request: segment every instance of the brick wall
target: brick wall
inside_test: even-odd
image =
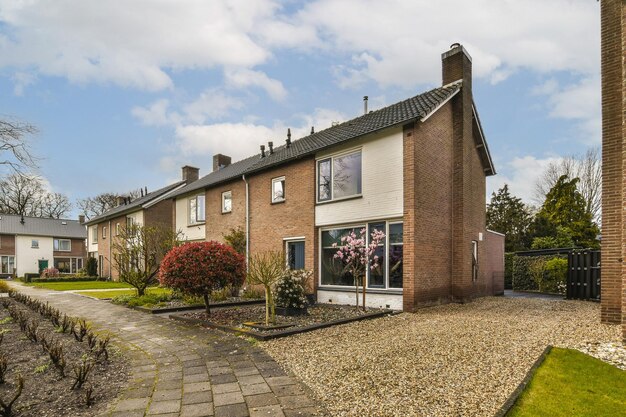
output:
[[[305,269],[313,270],[313,277],[317,277],[316,258],[317,241],[316,237],[314,213],[315,203],[315,162],[314,158],[309,158],[278,167],[253,176],[249,177],[250,203],[251,210],[250,217],[250,255],[263,251],[272,250],[285,251],[284,238],[305,236]],[[271,204],[271,179],[285,176],[285,202]],[[309,291],[313,291],[316,279],[308,285]]]
[[[15,236],[11,235],[0,235],[0,255],[15,255]]]
[[[216,240],[214,241],[224,242],[224,235],[228,234],[230,230],[240,227],[245,230],[245,184],[242,179],[239,179],[206,191],[205,204],[205,232],[207,241]],[[222,192],[232,191],[232,211],[228,213],[222,213]]]
[[[502,295],[504,292],[504,274],[505,236],[499,233],[487,231],[484,236],[485,258],[481,263],[482,269],[484,269],[485,275],[485,279],[489,280],[491,278],[490,286],[492,295]]]
[[[112,258],[113,254],[114,254],[112,250],[110,251],[112,240],[115,239],[115,234],[116,224],[119,223],[121,228],[126,226],[126,216],[124,215],[98,224],[98,255],[103,256],[102,269],[102,276],[106,277],[110,277],[115,280],[119,279],[119,275]],[[104,238],[102,233],[105,226],[107,229],[106,238]]]
[[[143,210],[144,220],[144,225],[150,227],[162,226],[169,229],[173,228],[172,217],[174,202],[172,199],[165,199],[152,206]]]
[[[602,71],[602,133],[603,137],[602,160],[603,179],[602,190],[603,201],[602,214],[602,253],[601,320],[606,323],[620,323],[625,306],[624,263],[624,238],[626,238],[623,206],[624,202],[624,194],[625,157],[623,115],[624,111],[623,101],[625,97],[623,57],[625,52],[624,7],[623,2],[618,0],[604,0],[601,5],[602,39],[601,67]],[[626,322],[623,333],[626,339]]]
[[[57,251],[53,251],[53,257],[80,257],[85,258],[87,254],[86,247],[84,239],[71,239],[71,252]]]

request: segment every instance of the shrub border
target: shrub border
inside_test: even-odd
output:
[[[79,277],[75,278],[67,277],[56,277],[52,278],[33,278],[28,282],[34,283],[57,282],[78,282],[95,281],[106,282],[106,280],[101,280],[96,277]]]
[[[197,325],[204,327],[216,329],[231,333],[238,335],[248,336],[258,340],[264,341],[291,336],[316,330],[353,322],[383,317],[389,315],[394,315],[400,313],[395,311],[386,309],[386,310],[379,311],[359,316],[348,318],[338,319],[327,322],[296,328],[290,328],[285,330],[267,334],[255,331],[213,323],[203,320],[173,315],[168,316],[170,319],[188,324]]]
[[[205,309],[205,304],[192,304],[194,305],[175,307],[153,308],[142,306],[134,306],[130,308],[143,312],[151,314],[156,314],[169,313],[192,310]],[[220,307],[245,306],[246,305],[262,304],[266,301],[262,299],[257,300],[247,300],[221,303],[217,302],[210,305],[211,308]]]
[[[530,382],[539,366],[543,363],[545,359],[550,352],[554,346],[548,345],[536,360],[530,369],[529,369],[524,378],[517,387],[509,396],[508,398],[495,415],[495,417],[505,417],[517,402],[522,393]]]

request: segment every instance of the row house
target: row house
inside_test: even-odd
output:
[[[88,256],[98,259],[98,275],[112,279],[118,279],[119,275],[114,263],[115,253],[113,241],[120,232],[121,228],[132,224],[136,224],[149,227],[158,226],[170,229],[173,225],[172,213],[173,209],[173,201],[169,198],[170,194],[199,178],[199,169],[194,167],[186,166],[182,168],[182,180],[151,192],[144,191],[140,197],[133,199],[129,197],[118,197],[117,206],[89,220],[85,224],[87,228],[87,243]]]
[[[45,269],[51,267],[58,269],[61,274],[74,274],[83,268],[86,255],[86,230],[82,223],[84,218],[77,220],[43,218],[14,215],[0,214],[0,278],[22,277],[27,273],[40,273]]]
[[[231,229],[240,227],[246,231],[248,257],[260,251],[282,250],[289,268],[313,270],[314,277],[308,288],[322,302],[345,304],[354,302],[353,278],[343,272],[332,245],[352,230],[383,230],[387,236],[376,251],[381,260],[379,268],[367,273],[368,305],[408,311],[434,303],[465,300],[503,292],[504,236],[487,230],[485,225],[486,177],[496,174],[472,95],[472,59],[461,45],[456,44],[442,55],[443,86],[375,111],[365,111],[362,116],[292,141],[289,133],[284,144],[261,146],[261,153],[234,163],[226,156],[219,154],[213,157],[213,172],[171,193],[174,224],[187,241],[222,240]]]

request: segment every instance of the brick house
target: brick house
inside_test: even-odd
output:
[[[420,306],[454,300],[459,301],[503,292],[504,236],[485,230],[486,177],[495,172],[472,96],[471,57],[461,45],[454,46],[442,56],[443,86],[381,109],[293,141],[289,134],[284,144],[275,147],[271,141],[259,154],[231,164],[230,158],[218,154],[214,156],[213,172],[173,193],[175,227],[189,235],[189,240],[222,240],[231,228],[240,227],[246,231],[249,255],[265,250],[283,250],[288,267],[311,269],[315,274],[310,286],[319,301],[345,304],[354,302],[352,278],[342,272],[331,245],[351,230],[382,229],[387,237],[380,247],[381,267],[367,275],[368,305],[413,311]],[[206,208],[202,221],[198,221],[193,202],[201,196]]]
[[[24,217],[17,215],[0,214],[0,277],[5,278],[22,276],[26,273],[40,273],[44,268],[55,267],[63,274],[75,274],[83,267],[86,256],[86,230],[81,220],[56,219],[31,217]]]
[[[626,264],[624,260],[626,256],[626,185],[626,108],[624,104],[626,99],[626,67],[623,59],[626,54],[626,4],[619,0],[602,0],[601,5],[601,41],[602,45],[601,60],[602,86],[602,253],[601,318],[604,323],[622,323],[623,337],[626,342]]]
[[[173,227],[173,201],[168,198],[170,194],[192,182],[198,180],[199,172],[198,168],[187,166],[182,168],[182,180],[134,199],[120,197],[116,207],[86,222],[88,238],[88,256],[98,259],[98,276],[114,279],[118,279],[119,275],[112,261],[115,255],[112,242],[119,233],[120,228],[132,223],[147,226],[162,226],[169,229]]]

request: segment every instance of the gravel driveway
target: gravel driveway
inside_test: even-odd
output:
[[[521,381],[538,356],[548,344],[564,347],[579,347],[602,343],[620,343],[620,327],[599,324],[600,304],[588,302],[518,298],[487,297],[465,305],[453,304],[423,309],[414,314],[406,314],[336,327],[259,344],[273,357],[307,384],[335,416],[492,416]]]

